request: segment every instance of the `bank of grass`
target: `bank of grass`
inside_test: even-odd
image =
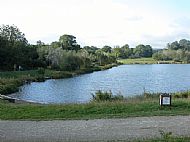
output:
[[[117,61],[123,64],[183,64],[180,62],[175,62],[171,60],[167,61],[157,61],[152,58],[138,58],[134,59],[121,59]]]
[[[157,64],[157,61],[152,58],[138,58],[134,59],[121,59],[117,61],[120,62],[124,64]]]
[[[116,64],[108,64],[110,65],[91,67],[93,68],[84,68],[79,70],[73,71],[59,71],[46,69],[40,68],[37,70],[19,71],[12,71],[0,72],[0,94],[6,95],[7,94],[13,93],[18,91],[20,86],[24,85],[26,83],[38,81],[37,82],[45,81],[47,79],[56,79],[67,78],[75,76],[81,74],[90,73],[94,71],[98,71],[108,69],[118,65]]]
[[[139,96],[131,98],[126,98],[122,100],[106,101],[93,101],[86,104],[59,104],[55,105],[51,104],[47,105],[48,104],[31,104],[23,103],[19,104],[9,103],[6,101],[0,101],[0,119],[5,120],[54,120],[58,119],[63,120],[72,120],[79,119],[86,120],[91,119],[114,118],[140,117],[141,116],[162,116],[185,115],[190,115],[190,98],[173,98],[172,103],[171,109],[168,107],[164,107],[161,109],[159,105],[159,97],[156,95],[152,97]]]

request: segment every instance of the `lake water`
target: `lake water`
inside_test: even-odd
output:
[[[149,92],[174,92],[188,90],[190,89],[190,64],[154,64],[152,65],[123,65],[104,71],[100,71],[71,78],[54,80],[55,79],[47,80],[44,82],[34,82],[20,87],[20,91],[11,95],[12,96],[21,99],[26,100],[30,100],[38,102],[47,103],[81,103],[88,102],[92,97],[91,93],[93,93],[98,90],[102,90],[107,91],[111,90],[114,95],[120,92],[123,96],[131,96],[138,95],[143,93],[144,89]]]

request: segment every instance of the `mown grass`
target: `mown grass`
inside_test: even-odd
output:
[[[120,62],[124,64],[157,64],[157,61],[152,58],[138,58],[134,59],[121,59],[117,61]]]
[[[5,101],[0,101],[0,119],[7,120],[15,119],[28,120],[46,120],[61,119],[65,120],[72,119],[85,119],[83,120],[89,119],[112,118],[124,118],[128,117],[151,116],[162,116],[167,115],[165,116],[176,115],[190,115],[190,99],[173,99],[172,104],[171,110],[168,106],[160,109],[159,102],[159,98],[149,98],[141,100],[135,99],[129,99],[131,100],[115,101],[96,102],[92,102],[85,104],[67,104],[53,105],[31,104],[15,104],[9,103]]]

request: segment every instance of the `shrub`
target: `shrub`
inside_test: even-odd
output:
[[[114,101],[123,100],[124,98],[121,94],[120,92],[119,94],[114,96],[111,91],[107,92],[107,91],[104,92],[100,90],[99,90],[95,92],[95,95],[93,94],[92,93],[93,99],[92,101],[99,101],[97,102],[102,101]]]
[[[190,94],[190,91],[186,91],[184,92],[180,92],[174,93],[174,96],[173,94],[174,98],[188,98]]]
[[[44,75],[45,73],[45,69],[41,67],[42,68],[38,68],[37,73],[38,71],[38,74]]]

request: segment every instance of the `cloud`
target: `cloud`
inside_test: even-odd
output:
[[[143,17],[141,16],[135,16],[131,17],[127,17],[126,20],[128,21],[135,22],[143,20]]]
[[[188,38],[190,31],[189,25],[190,25],[189,15],[181,10],[174,8],[169,9],[174,2],[167,5],[164,0],[157,1],[147,0],[138,1],[126,0],[74,0],[22,0],[13,1],[11,0],[0,0],[0,13],[2,13],[0,16],[0,24],[14,24],[19,27],[21,31],[25,33],[26,37],[31,43],[35,43],[37,40],[41,40],[47,43],[51,43],[53,41],[58,40],[60,35],[69,34],[76,36],[78,42],[82,44],[82,46],[87,45],[92,45],[102,47],[105,45],[111,45],[109,46],[119,45],[121,46],[128,43],[133,47],[141,43],[150,44],[156,47],[164,47],[166,43],[181,38]]]

